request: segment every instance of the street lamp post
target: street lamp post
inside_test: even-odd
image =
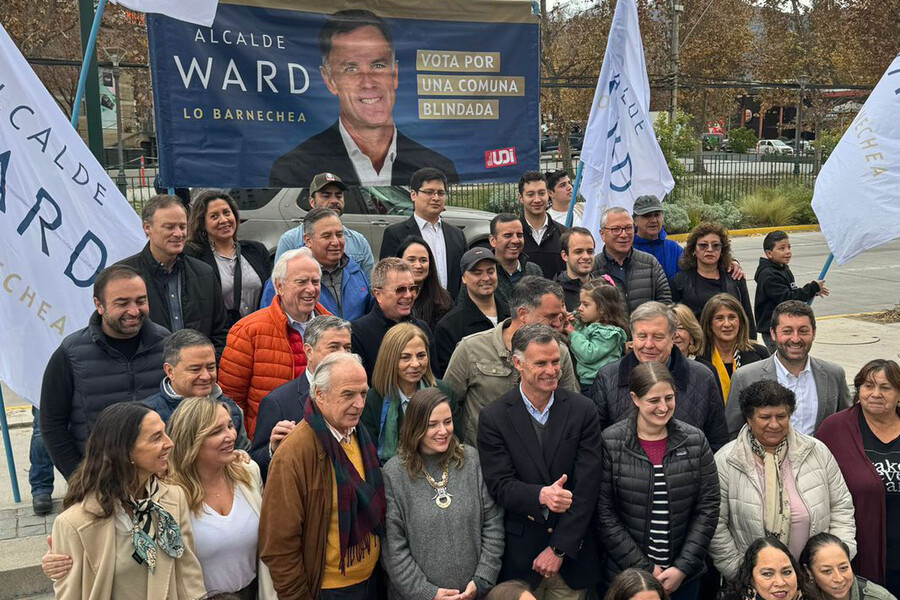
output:
[[[802,108],[803,106],[805,87],[810,79],[804,74],[797,76],[797,81],[799,88],[799,94],[796,118],[795,135],[795,150],[794,167],[793,172],[795,176],[800,176],[801,138]]]
[[[105,53],[112,64],[113,68],[114,92],[115,97],[116,115],[118,158],[119,167],[116,178],[116,185],[124,196],[127,190],[127,180],[124,165],[123,131],[122,124],[122,115],[120,97],[120,64],[125,52],[123,49],[112,47],[114,48],[104,48]]]

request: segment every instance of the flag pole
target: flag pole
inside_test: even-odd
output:
[[[0,389],[0,430],[2,430],[2,436],[5,448],[7,467],[10,476],[10,480],[14,503],[21,503],[21,497],[16,470],[15,464],[9,432],[5,406],[3,400],[2,389]]]
[[[833,261],[834,257],[833,253],[830,252],[826,259],[822,269],[817,279],[820,280],[824,280],[827,273]],[[811,305],[815,297],[811,298],[807,304]]]
[[[73,105],[71,123],[73,127],[77,129],[81,101],[84,91],[91,60],[95,52],[96,41],[98,36],[101,21],[107,0],[99,0],[95,14],[86,48],[77,86],[75,99]]]
[[[572,195],[569,204],[566,217],[566,227],[571,227],[573,219],[574,206],[577,200],[578,193],[583,171],[583,161],[579,160],[576,168],[576,172]]]

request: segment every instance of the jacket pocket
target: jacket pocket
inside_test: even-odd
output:
[[[503,363],[495,361],[476,361],[475,366],[478,371],[485,376],[492,377],[497,377],[504,378],[509,377],[512,372],[512,368],[509,366]]]

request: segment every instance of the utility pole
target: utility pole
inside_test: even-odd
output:
[[[83,113],[86,119],[87,129],[87,145],[102,166],[106,166],[100,111],[99,78],[96,55],[96,50],[90,57],[90,65],[84,91],[85,109]],[[78,0],[82,51],[85,52],[94,17],[94,0]]]
[[[680,14],[684,9],[683,5],[677,0],[672,0],[671,29],[670,53],[671,95],[669,114],[670,121],[674,121],[678,102],[678,83],[679,61],[679,18]]]

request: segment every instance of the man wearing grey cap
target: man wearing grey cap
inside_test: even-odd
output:
[[[326,172],[317,174],[312,180],[309,187],[309,203],[310,209],[321,207],[328,208],[336,212],[341,217],[345,207],[345,193],[348,188],[336,174]],[[359,265],[368,281],[374,264],[374,257],[369,243],[362,234],[343,226],[345,245],[345,253]],[[274,260],[277,261],[284,252],[304,246],[303,233],[303,224],[284,233],[279,240]]]
[[[662,203],[656,196],[650,195],[638,196],[634,203],[633,212],[635,231],[633,246],[636,250],[648,253],[655,257],[662,267],[666,275],[667,279],[671,280],[678,271],[678,261],[684,251],[678,243],[666,238],[666,233],[663,228],[664,220]]]
[[[478,247],[465,252],[460,262],[462,274],[463,293],[460,294],[459,303],[438,322],[435,331],[437,364],[433,366],[434,373],[438,378],[442,378],[454,350],[463,337],[493,328],[509,316],[509,312],[505,302],[496,296],[498,284],[498,261],[490,250]]]
[[[678,262],[683,253],[683,249],[677,242],[667,239],[664,227],[664,213],[662,203],[655,195],[644,195],[637,198],[634,203],[633,210],[633,217],[635,228],[633,243],[633,249],[648,253],[655,257],[662,267],[668,280],[672,280],[679,269]],[[744,279],[744,274],[738,262],[734,260],[728,270],[734,280]]]

